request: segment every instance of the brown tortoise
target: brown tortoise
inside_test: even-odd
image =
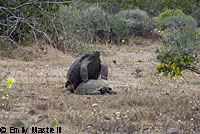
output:
[[[69,92],[70,90],[73,94],[74,91],[81,82],[86,82],[91,79],[98,80],[101,74],[101,78],[107,80],[108,76],[108,67],[105,65],[101,63],[100,54],[100,52],[98,51],[93,51],[89,53],[84,55],[76,60],[71,66],[67,74],[67,81],[65,85],[65,86]]]
[[[111,94],[117,94],[117,92],[113,91],[111,87],[108,86],[110,85],[102,80],[96,80],[90,79],[92,80],[87,80],[89,81],[85,82],[80,83],[74,92],[75,94],[86,95],[96,95]]]

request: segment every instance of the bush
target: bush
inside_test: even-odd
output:
[[[85,0],[83,1],[92,2],[102,2],[103,4],[102,8],[111,13],[117,13],[122,10],[129,8],[139,7],[140,9],[145,11],[149,13],[151,16],[155,16],[159,15],[159,13],[163,12],[167,9],[181,9],[184,13],[189,14],[191,13],[194,8],[199,8],[200,2],[199,4],[199,0],[175,0],[177,1],[171,0],[154,0],[153,2],[149,0]]]
[[[68,35],[64,35],[66,36],[63,38],[68,38],[66,39],[70,38],[69,34],[70,35],[74,34],[77,29],[77,26],[81,18],[80,9],[79,11],[76,7],[76,5],[71,5],[67,6],[61,6],[57,14],[59,18],[60,22],[61,22],[65,29],[61,29],[64,30],[66,29],[68,33]]]
[[[86,40],[96,40],[98,36],[98,38],[103,39],[108,36],[109,32],[110,32],[110,28],[108,23],[109,23],[108,21],[110,17],[110,15],[109,15],[102,10],[98,7],[97,6],[93,6],[83,11],[81,18],[81,19],[77,25],[77,26],[79,30],[83,35]]]
[[[138,36],[139,35],[141,36],[150,31],[153,27],[152,23],[151,25],[151,20],[147,13],[146,12],[139,9],[134,9],[136,10],[124,10],[118,13],[116,16],[122,19],[123,23],[125,23],[130,30],[130,35],[134,35]]]
[[[198,23],[199,27],[200,25],[200,8],[199,8],[195,10],[194,10],[191,15]]]
[[[119,12],[124,9],[126,9],[128,7],[127,2],[126,2],[122,0],[116,0],[118,1],[114,0],[107,0],[104,2],[102,2],[99,4],[102,9],[108,13],[113,14],[115,14]]]
[[[42,0],[36,1],[28,0],[22,0],[6,1],[0,0],[0,10],[2,11],[0,15],[0,21],[1,19],[0,28],[0,32],[1,40],[7,40],[15,44],[15,45],[22,46],[30,44],[30,42],[34,41],[38,42],[40,39],[44,40],[44,38],[43,37],[51,43],[52,43],[54,39],[53,39],[57,33],[57,29],[60,25],[57,23],[55,14],[54,13],[58,11],[60,4],[36,3],[41,1]],[[54,0],[48,0],[50,1],[48,2],[52,1]]]
[[[174,10],[168,9],[170,10],[167,10],[159,15],[158,19],[157,17],[158,28],[162,30],[171,29],[178,29],[182,27],[189,26],[187,27],[195,28],[197,26],[197,22],[190,16],[189,15],[185,15],[182,11],[177,9],[178,10]]]
[[[166,11],[161,13],[157,19],[158,24],[161,24],[167,19],[174,16],[184,16],[186,15],[182,12],[183,11],[178,9],[174,10],[169,9],[167,10]]]
[[[115,43],[119,43],[123,40],[129,41],[128,40],[131,35],[130,33],[131,31],[130,27],[123,22],[123,19],[118,16],[114,15],[112,15],[111,17],[110,15],[109,21],[108,19],[110,29],[109,36],[109,41]]]
[[[157,69],[158,73],[163,73],[164,76],[166,76],[170,73],[171,77],[176,76],[174,75],[180,76],[182,71],[185,69],[192,69],[190,68],[193,64],[194,66],[198,60],[197,56],[199,56],[200,48],[200,32],[196,30],[192,30],[189,28],[184,28],[179,31],[173,32],[162,39],[163,43],[163,45],[161,48],[156,51],[158,55],[157,58],[161,63],[161,64],[157,66]],[[198,71],[194,69],[193,71]]]
[[[84,34],[85,39],[90,40],[103,40],[107,42],[113,43],[117,43],[121,41],[121,40],[125,40],[128,39],[130,31],[128,27],[123,23],[122,19],[117,16],[113,15],[107,13],[99,7],[93,7],[95,6],[91,7],[83,13],[83,17],[82,15],[81,20],[79,23],[79,28],[80,32]]]
[[[138,35],[142,36],[147,32],[148,32],[152,29],[151,20],[147,13],[144,11],[138,9],[134,10],[123,10],[116,14],[109,14],[105,12],[105,11],[98,7],[90,7],[89,9],[84,12],[83,11],[83,16],[82,16],[79,24],[79,29],[83,34],[84,32],[85,39],[90,40],[94,40],[98,39],[103,40],[114,43],[118,43],[122,41],[123,40],[128,40],[130,36],[134,35],[138,36]]]
[[[198,24],[197,24],[196,20],[195,20],[190,16],[174,16],[170,18],[169,18],[162,24],[161,29],[162,30],[171,29],[175,29],[173,30],[179,29],[183,27],[190,27],[192,29],[196,28]]]

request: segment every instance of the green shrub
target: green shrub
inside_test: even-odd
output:
[[[147,32],[148,32],[152,29],[151,20],[147,13],[143,11],[138,9],[134,10],[123,10],[116,14],[109,14],[100,8],[95,6],[96,7],[93,6],[83,12],[83,16],[81,18],[78,25],[79,29],[84,35],[85,39],[90,40],[94,40],[98,39],[103,40],[114,43],[118,43],[122,41],[123,40],[127,40],[131,37],[130,36],[134,35],[138,36],[139,35],[143,35]]]
[[[197,27],[198,23],[197,25],[196,19],[195,21],[191,16],[174,16],[169,18],[162,24],[161,29],[161,30],[172,29],[176,29],[174,30],[184,27],[189,27],[193,29]]]
[[[109,21],[110,16],[98,7],[97,6],[93,6],[84,11],[83,12],[83,16],[82,14],[81,19],[77,25],[80,32],[84,36],[85,40],[96,40],[98,38],[103,39],[108,36],[110,29],[108,19]]]
[[[187,26],[193,28],[195,28],[197,26],[197,22],[190,16],[189,15],[185,15],[182,11],[177,9],[178,10],[174,10],[168,9],[170,10],[167,10],[159,15],[158,19],[157,17],[158,28],[162,30],[171,29],[176,29]]]
[[[81,20],[78,25],[79,29],[84,35],[84,37],[85,39],[94,41],[97,40],[101,40],[112,43],[117,43],[121,41],[121,40],[125,40],[128,39],[129,35],[129,28],[123,23],[122,19],[117,16],[113,15],[107,13],[99,7],[97,6],[92,6],[84,12],[83,13]]]
[[[126,1],[122,0],[105,0],[107,1],[103,1],[99,4],[101,8],[107,12],[108,13],[115,14],[119,12],[124,9],[128,8],[128,5]]]
[[[200,25],[200,8],[199,8],[195,10],[194,10],[191,15],[198,23],[199,27]]]
[[[166,76],[170,73],[171,77],[176,76],[174,75],[180,76],[182,71],[188,67],[190,68],[193,64],[194,66],[198,60],[198,58],[197,57],[200,51],[200,35],[199,31],[195,30],[191,30],[190,28],[183,28],[183,29],[171,33],[162,39],[163,43],[163,46],[159,49],[156,51],[158,55],[157,54],[157,58],[161,63],[161,64],[157,66],[157,69],[158,73],[163,73],[164,76]]]
[[[78,10],[82,11],[87,9],[91,7],[93,4],[94,6],[94,4],[82,1],[83,0],[79,0],[74,2],[70,5],[72,6]]]
[[[130,29],[130,33],[128,34],[133,35],[143,35],[147,32],[148,32],[152,29],[153,25],[151,24],[151,20],[147,13],[146,12],[139,9],[134,9],[136,10],[124,10],[118,13],[116,16],[122,19],[122,22],[126,24],[126,26]]]
[[[159,15],[159,13],[163,12],[167,9],[181,9],[184,13],[189,14],[191,13],[194,8],[199,8],[200,5],[199,0],[154,0],[153,2],[149,0],[97,0],[93,0],[93,2],[103,2],[104,4],[103,9],[105,9],[110,12],[115,13],[119,12],[119,11],[124,9],[138,7],[142,10],[144,10],[150,14],[151,16],[155,16]],[[87,1],[89,0],[85,0],[83,1]]]
[[[128,40],[131,35],[130,34],[131,31],[129,30],[131,30],[130,27],[123,22],[123,19],[118,16],[115,15],[111,15],[109,19],[108,18],[109,28],[110,26],[109,35],[109,41],[113,43],[119,43],[123,40],[129,41]]]
[[[67,31],[70,35],[74,33],[77,29],[76,27],[80,20],[81,19],[80,10],[79,10],[75,7],[77,6],[71,5],[67,6],[61,6],[57,14],[58,15],[61,22],[62,23],[64,24],[62,24],[66,29]],[[70,37],[66,35],[65,38],[67,37],[67,39],[70,38]]]
[[[165,22],[165,20],[171,17],[176,16],[184,16],[186,15],[182,12],[183,11],[178,9],[174,10],[169,9],[167,10],[166,11],[161,13],[157,19],[158,24],[163,24],[161,23]]]

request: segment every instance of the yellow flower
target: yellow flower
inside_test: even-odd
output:
[[[168,52],[166,51],[165,50],[164,55],[168,55]]]
[[[16,81],[12,78],[8,77],[7,81],[8,79],[8,82],[13,83]]]
[[[193,65],[193,64],[190,60],[188,63],[190,66]]]
[[[58,120],[56,118],[55,121],[56,125],[58,125]]]
[[[165,65],[161,64],[157,66],[156,69],[159,70],[165,67],[163,66]]]
[[[126,41],[122,40],[123,43]]]
[[[10,88],[12,87],[12,83],[14,83],[16,81],[12,78],[8,77],[7,82],[7,87]]]
[[[183,64],[185,64],[184,59],[181,59],[181,64],[185,65]]]
[[[9,82],[7,82],[7,87],[10,88],[11,88],[11,83]]]

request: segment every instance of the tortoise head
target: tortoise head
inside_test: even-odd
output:
[[[93,52],[89,53],[90,57],[90,59],[98,59],[100,56],[100,52],[98,51],[91,51]]]
[[[74,86],[72,82],[68,80],[65,84],[65,86],[68,92],[69,90],[72,94],[74,91]]]

